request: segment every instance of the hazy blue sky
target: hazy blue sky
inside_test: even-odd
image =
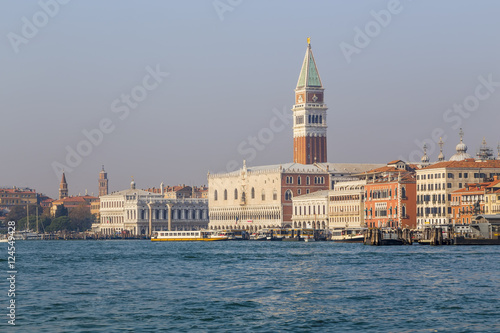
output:
[[[0,186],[28,186],[56,198],[59,180],[53,165],[65,165],[70,194],[97,192],[97,177],[103,163],[108,173],[111,191],[127,188],[133,175],[140,188],[165,184],[206,184],[207,171],[219,172],[246,158],[248,165],[276,164],[292,161],[292,130],[287,118],[278,118],[276,113],[291,113],[295,88],[309,36],[324,87],[328,113],[328,158],[330,162],[365,162],[384,163],[397,158],[415,159],[424,139],[436,141],[432,134],[436,129],[446,140],[444,151],[447,159],[453,154],[458,140],[458,127],[463,127],[470,154],[474,155],[484,135],[495,152],[499,140],[500,70],[499,21],[500,1],[400,1],[399,6],[392,1],[239,1],[235,0],[177,1],[109,1],[73,0],[56,8],[53,1],[3,1],[0,16],[0,107],[1,113]],[[84,133],[100,127],[109,131],[88,147]],[[66,161],[67,147],[87,153],[70,168]],[[132,108],[119,99],[133,92],[141,101]],[[152,71],[161,71],[156,81],[145,76]],[[257,137],[259,151],[253,148],[249,137]],[[436,160],[439,150],[433,149],[430,160]],[[269,129],[271,121],[276,126],[271,138]],[[44,13],[40,2],[47,5]]]

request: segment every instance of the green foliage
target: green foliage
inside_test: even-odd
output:
[[[47,232],[51,232],[64,231],[64,230],[69,231],[71,230],[71,220],[66,216],[61,216],[52,220],[51,224],[47,227],[45,229]]]
[[[6,217],[6,221],[12,221],[19,222],[23,217],[25,222],[26,220],[27,211],[25,205],[21,206],[16,206],[12,207],[10,211],[7,215]],[[29,213],[30,217],[31,215],[35,216],[37,207],[38,207],[38,211],[41,215],[44,209],[40,206],[34,205],[29,205]]]
[[[71,221],[71,230],[80,232],[91,228],[94,218],[90,211],[88,207],[84,205],[81,205],[71,210],[69,214]]]
[[[26,215],[26,207],[24,206],[13,206],[10,211],[7,215],[6,217],[6,221],[13,221],[17,222],[23,218],[24,217],[25,219]]]
[[[60,205],[56,207],[55,218],[57,218],[63,216],[68,216],[68,210],[64,205]]]

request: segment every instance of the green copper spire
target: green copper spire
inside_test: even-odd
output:
[[[310,38],[308,38],[308,45],[299,78],[297,85],[297,88],[310,87],[322,87],[321,79],[320,78],[316,65],[312,51],[310,43]]]

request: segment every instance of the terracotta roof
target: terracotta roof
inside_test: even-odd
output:
[[[0,192],[5,193],[11,193],[28,194],[36,194],[36,191],[32,190],[22,190],[15,188],[16,189],[10,188],[12,189],[0,189]]]
[[[367,171],[365,172],[368,174],[376,173],[389,172],[403,172],[406,170],[402,170],[395,167],[389,166],[385,166],[381,167]]]
[[[493,181],[486,187],[490,188],[495,187],[499,187],[500,185],[500,180],[497,180]]]
[[[398,162],[403,162],[404,164],[404,161],[400,160],[396,160],[389,162],[388,165],[395,164],[400,163]]]
[[[464,188],[453,191],[452,194],[461,194],[466,192],[471,193],[473,192],[484,193],[484,189],[478,189],[475,187],[473,188],[469,188],[471,189]]]
[[[72,197],[67,197],[62,199],[56,200],[53,201],[54,204],[59,204],[61,203],[66,204],[70,204],[83,203],[87,204],[89,199],[97,199],[97,197],[87,196],[76,196]]]
[[[475,161],[474,159],[468,159],[461,161],[451,161],[439,162],[429,166],[422,169],[423,170],[442,168],[500,168],[500,160]]]

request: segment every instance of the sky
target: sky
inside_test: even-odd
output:
[[[500,70],[500,45],[498,41],[500,2],[451,0],[327,1],[200,0],[196,1],[68,0],[13,1],[3,0],[0,15],[0,186],[31,187],[56,199],[62,168],[66,174],[70,195],[98,193],[97,178],[103,164],[108,174],[110,191],[127,189],[133,176],[138,188],[159,187],[160,183],[195,185],[207,184],[207,174],[231,171],[240,167],[245,158],[247,166],[287,163],[293,158],[291,115],[295,88],[309,38],[324,88],[328,112],[328,162],[386,163],[395,159],[417,161],[422,155],[422,146],[426,142],[431,161],[437,160],[439,136],[443,138],[445,158],[451,158],[459,141],[459,128],[463,128],[470,155],[475,155],[484,136],[496,155],[499,140]]]

